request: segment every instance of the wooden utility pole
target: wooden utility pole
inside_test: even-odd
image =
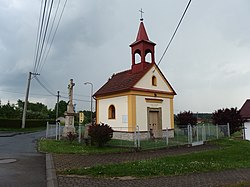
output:
[[[25,101],[23,110],[22,123],[22,128],[25,128],[26,116],[28,101],[29,91],[30,87],[31,77],[33,75],[40,75],[36,73],[29,72],[28,82],[27,86],[26,93]]]

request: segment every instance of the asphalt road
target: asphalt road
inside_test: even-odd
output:
[[[36,140],[44,136],[46,132],[42,131],[44,132],[40,132],[25,134],[17,135],[10,137],[0,137],[0,187],[46,187],[46,171],[45,154],[38,153],[36,148],[37,148]]]

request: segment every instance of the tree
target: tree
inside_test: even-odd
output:
[[[240,111],[235,108],[230,108],[232,109],[225,108],[227,109],[220,109],[216,111],[212,114],[213,124],[223,125],[227,125],[225,124],[229,123],[230,130],[230,134],[232,134],[237,131],[239,131],[242,125],[243,121],[240,115]]]
[[[63,100],[60,100],[58,104],[58,117],[64,116],[65,111],[67,111],[67,102]],[[55,106],[54,111],[56,114],[57,105],[56,103]]]
[[[0,108],[0,117],[3,118],[9,119],[10,118],[15,119],[19,119],[20,117],[20,111],[16,109],[15,105],[12,104],[11,106],[9,102],[5,105],[2,105]]]
[[[188,126],[186,125],[191,125],[193,126],[197,124],[197,117],[190,111],[183,111],[185,112],[181,112],[175,116],[175,120],[176,124],[179,128],[185,128]]]

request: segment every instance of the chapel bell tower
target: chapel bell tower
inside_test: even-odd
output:
[[[132,57],[132,64],[131,68],[133,73],[139,72],[143,70],[147,67],[147,65],[151,63],[155,63],[154,49],[155,43],[149,40],[146,30],[143,23],[143,19],[141,18],[138,32],[137,37],[135,42],[134,42],[130,45],[131,49]],[[134,57],[138,54],[140,57],[140,61],[138,62],[136,62],[136,57]],[[147,56],[147,60],[146,58]]]

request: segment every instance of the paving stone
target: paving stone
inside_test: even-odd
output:
[[[165,176],[146,178],[131,179],[131,178],[124,179],[114,178],[96,178],[83,176],[57,175],[59,187],[128,187],[161,187],[165,186],[170,187],[202,187],[225,186],[230,184],[234,184],[246,181],[250,182],[250,168],[245,169],[241,169],[229,170],[217,172],[197,173],[185,175],[177,176]],[[99,164],[102,165],[104,164],[119,163],[138,160],[143,160],[148,159],[157,158],[169,155],[174,155],[187,154],[193,152],[214,149],[219,149],[219,147],[211,145],[202,145],[204,146],[190,147],[191,148],[186,147],[166,149],[151,151],[146,151],[126,153],[107,154],[95,155],[62,154],[53,154],[54,161],[56,169],[59,170],[94,166]]]

